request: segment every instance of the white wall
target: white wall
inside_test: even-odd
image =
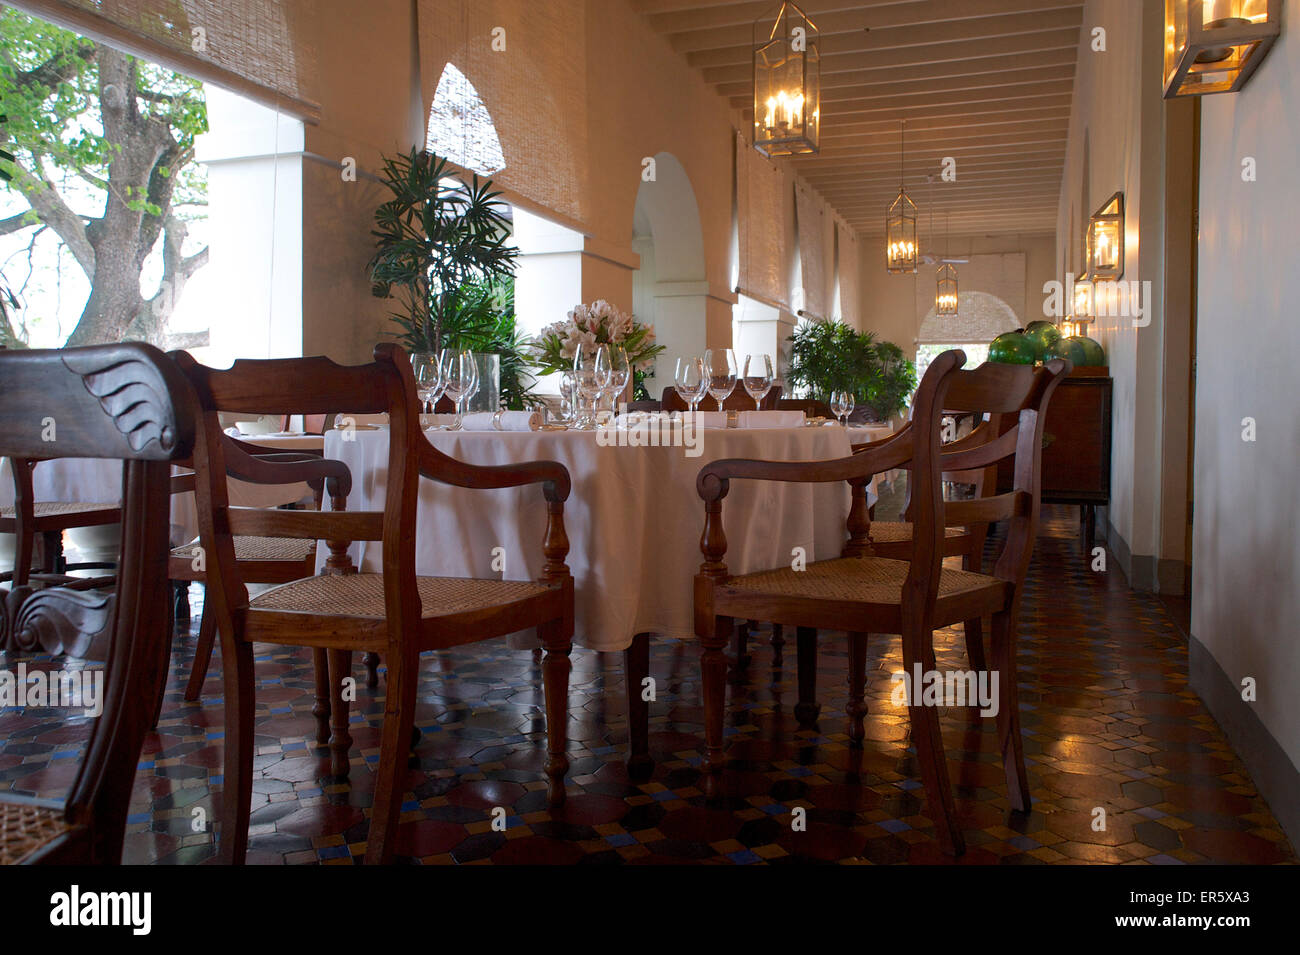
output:
[[[1258,680],[1258,700],[1250,706],[1293,762],[1300,767],[1300,645],[1295,632],[1300,613],[1300,510],[1296,478],[1300,452],[1300,376],[1295,369],[1300,346],[1294,287],[1300,264],[1295,228],[1300,220],[1300,183],[1295,174],[1295,158],[1300,152],[1300,126],[1295,120],[1300,90],[1300,21],[1283,21],[1283,34],[1247,87],[1238,94],[1207,96],[1202,100],[1197,379],[1194,487],[1192,631],[1235,685],[1248,676]],[[1242,182],[1242,160],[1250,156],[1257,162],[1258,181]],[[1242,420],[1255,418],[1258,440],[1244,443]]]

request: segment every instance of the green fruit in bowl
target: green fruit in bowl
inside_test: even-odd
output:
[[[1077,337],[1060,338],[1045,351],[1044,360],[1048,361],[1054,358],[1068,359],[1076,367],[1088,364],[1084,343],[1084,339]]]
[[[1037,349],[1033,341],[1023,334],[1016,332],[1008,332],[998,336],[990,343],[988,357],[990,362],[1017,364],[1033,364],[1038,360]]]
[[[1083,364],[1090,366],[1105,366],[1107,363],[1105,353],[1103,347],[1093,339],[1085,337],[1078,338],[1083,344],[1085,351],[1085,359]]]

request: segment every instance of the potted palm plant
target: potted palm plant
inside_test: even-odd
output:
[[[393,313],[399,342],[410,351],[435,352],[445,348],[474,351],[480,364],[480,391],[471,407],[477,410],[495,410],[503,399],[508,407],[521,408],[533,402],[520,337],[516,332],[512,290],[517,251],[511,244],[507,207],[490,183],[475,176],[467,183],[454,178],[445,158],[415,147],[408,153],[384,159],[381,180],[392,196],[375,210],[376,253],[369,264],[374,296],[400,300],[401,310]]]
[[[877,342],[873,333],[859,332],[845,323],[837,321],[807,321],[802,322],[791,337],[791,363],[787,379],[796,393],[829,403],[832,392],[850,392],[855,400],[854,420],[887,421],[904,409],[916,383],[915,368],[897,345],[887,342]]]

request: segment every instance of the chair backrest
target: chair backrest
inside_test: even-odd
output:
[[[723,410],[754,410],[754,401],[744,390],[738,378],[735,390],[723,401]],[[664,389],[661,401],[661,411],[668,412],[689,410],[686,402],[679,396],[674,388],[670,386]],[[783,389],[781,385],[775,384],[760,403],[759,410],[773,410],[777,408]],[[700,403],[700,410],[715,410],[716,406],[711,396],[706,396]]]
[[[63,636],[73,630],[82,635],[108,630],[106,677],[101,710],[65,807],[68,821],[90,827],[95,858],[119,860],[128,803],[142,745],[165,677],[169,596],[167,583],[170,462],[188,457],[194,444],[195,419],[193,393],[175,364],[154,347],[135,343],[54,350],[7,350],[0,354],[0,455],[32,459],[93,458],[123,461],[121,549],[115,587],[112,595],[53,587],[33,592],[16,607],[8,645],[74,655],[83,647],[63,645]]]
[[[974,500],[947,502],[946,511],[947,524],[1008,522],[1006,538],[993,573],[1002,579],[1022,585],[1034,544],[1040,509],[1041,483],[1041,455],[1045,415],[1052,393],[1073,367],[1068,360],[1054,359],[1038,367],[987,362],[969,371],[954,371],[946,392],[944,407],[950,411],[982,413],[989,415],[987,436],[979,443],[969,446],[956,445],[941,449],[942,472],[980,471],[988,475],[1003,459],[1014,458],[1014,483],[1011,491],[998,495],[985,495]],[[999,435],[1008,417],[1016,423]]]
[[[415,525],[418,472],[416,456],[409,451],[408,435],[418,431],[417,402],[399,370],[409,371],[409,361],[397,346],[386,343],[375,346],[373,363],[343,367],[324,357],[236,361],[228,370],[204,367],[184,351],[173,354],[195,390],[200,418],[194,447],[195,485],[202,545],[206,552],[206,599],[211,601],[220,629],[248,606],[248,594],[235,563],[233,538],[239,535],[327,540],[335,549],[357,540],[383,540],[384,588],[390,627],[414,626],[420,615],[414,580],[414,537],[408,530]],[[300,465],[276,461],[276,455],[248,454],[220,431],[219,412],[259,409],[273,413],[326,414],[340,406],[360,414],[387,414],[391,426],[384,511],[296,511],[229,506],[226,474],[256,483],[287,484],[284,474]]]
[[[775,406],[777,410],[801,410],[810,418],[818,417],[831,418],[832,413],[828,403],[813,399],[789,399],[781,398],[776,401]]]

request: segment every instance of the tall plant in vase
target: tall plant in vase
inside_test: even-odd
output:
[[[510,225],[500,193],[474,175],[467,183],[456,179],[444,158],[414,147],[409,153],[384,159],[380,180],[392,196],[375,210],[375,254],[369,264],[374,296],[399,300],[403,308],[392,316],[399,328],[397,339],[409,351],[436,352],[444,348],[500,353],[502,368],[514,368],[522,359],[522,344],[514,328],[513,279],[518,251],[510,242]],[[506,405],[522,407],[534,399],[519,376],[512,387],[502,388]]]

